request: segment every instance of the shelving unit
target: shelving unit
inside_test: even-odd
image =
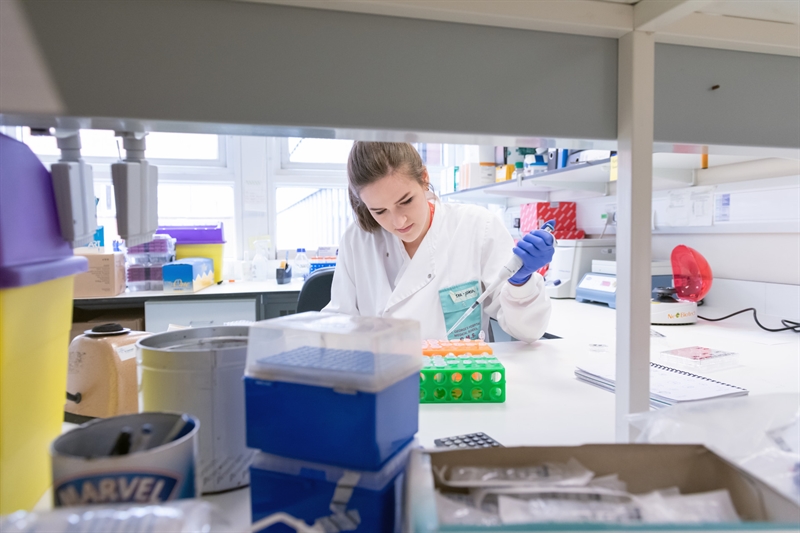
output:
[[[508,197],[521,198],[542,201],[549,201],[551,191],[573,191],[587,193],[581,197],[603,196],[616,194],[616,183],[610,180],[611,159],[603,159],[546,172],[516,180],[511,180],[472,188],[443,195],[442,199],[463,202],[506,205]],[[667,153],[655,153],[653,157],[653,190],[692,186],[694,182],[694,172],[701,168],[701,156],[697,154]],[[763,156],[711,155],[708,168],[761,159]]]

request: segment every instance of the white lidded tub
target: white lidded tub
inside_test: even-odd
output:
[[[186,412],[195,416],[201,421],[199,436],[200,452],[199,470],[203,493],[217,492],[249,485],[249,468],[254,452],[245,446],[245,415],[243,377],[246,359],[248,326],[219,326],[187,329],[157,334],[137,342],[139,350],[137,358],[140,375],[139,406],[142,411]]]

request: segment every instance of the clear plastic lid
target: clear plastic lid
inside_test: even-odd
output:
[[[246,376],[269,381],[282,381],[356,391],[377,392],[419,371],[423,361],[419,323],[412,320],[353,316],[322,312],[309,312],[258,322],[252,326],[249,333]]]

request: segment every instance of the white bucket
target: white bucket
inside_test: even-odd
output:
[[[137,344],[139,351],[137,358],[140,374],[139,408],[144,411],[162,411],[187,412],[197,417],[201,423],[199,438],[200,447],[199,474],[203,493],[217,492],[249,485],[249,468],[254,452],[245,446],[245,415],[243,377],[246,359],[248,326],[222,326],[215,327],[193,328],[159,334],[140,340]]]

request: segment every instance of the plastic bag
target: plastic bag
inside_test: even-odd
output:
[[[701,443],[725,457],[732,460],[743,458],[776,445],[768,435],[768,431],[788,423],[796,416],[800,398],[798,394],[776,394],[711,400],[675,405],[654,411],[629,415],[629,422],[642,431],[635,441],[639,443],[694,444]]]
[[[138,506],[129,504],[112,506],[99,505],[95,506],[61,508],[46,512],[35,512],[19,511],[0,519],[0,530],[4,533],[72,533],[97,532],[111,533],[124,531],[126,533],[184,533],[207,532],[211,529],[212,505],[199,499],[175,501],[156,505]]]
[[[674,494],[663,491],[659,491],[644,495],[634,497],[634,501],[638,504],[641,514],[642,520],[647,523],[717,523],[722,522],[729,523],[740,522],[727,489],[686,495]]]
[[[498,502],[500,496],[510,496],[523,499],[550,499],[571,500],[579,502],[588,501],[631,502],[631,495],[625,492],[615,491],[601,488],[585,487],[543,487],[521,486],[512,486],[508,487],[499,487],[472,489],[470,494],[475,505],[480,507],[486,504],[493,504]]]
[[[586,468],[579,462],[573,458],[566,463],[544,463],[537,466],[512,468],[494,467],[453,467],[448,478],[446,467],[440,470],[434,470],[440,482],[445,486],[458,487],[490,487],[520,485],[582,486],[586,485],[593,478],[594,473]]]
[[[617,474],[612,475],[610,475],[593,478],[588,484],[589,487],[604,488],[610,490],[625,492],[627,491],[627,482],[620,480]]]
[[[453,525],[496,526],[501,524],[496,504],[493,506],[487,505],[482,508],[476,507],[471,497],[464,494],[446,494],[436,491],[436,506],[439,524]]]
[[[629,497],[624,502],[617,498],[591,497],[587,494],[580,495],[576,494],[553,493],[534,498],[525,499],[502,495],[498,497],[499,514],[503,524],[524,524],[546,522],[562,522],[577,523],[582,522],[628,524],[641,522],[641,516],[637,507]]]
[[[630,423],[641,430],[637,443],[701,443],[765,482],[800,505],[800,413],[798,409],[800,394],[775,394],[750,397],[722,399],[676,405],[653,412],[636,414],[629,417]]]

